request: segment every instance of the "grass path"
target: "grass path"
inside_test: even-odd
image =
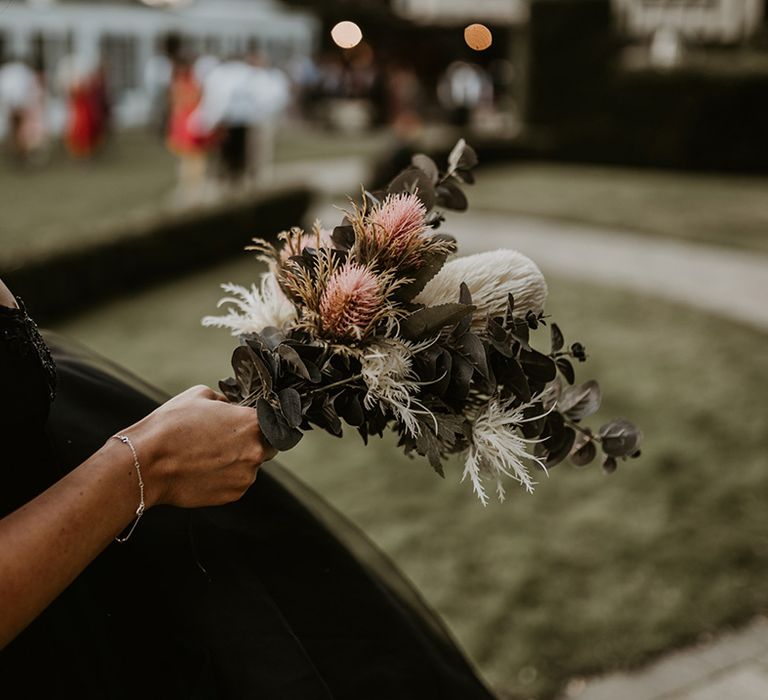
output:
[[[764,398],[768,393],[768,338],[759,332],[683,307],[637,294],[551,279],[550,312],[559,320],[568,340],[584,341],[592,357],[580,370],[580,379],[599,376],[607,397],[602,416],[625,415],[637,420],[647,434],[643,459],[623,465],[610,479],[594,467],[580,471],[563,464],[541,483],[534,497],[512,492],[509,502],[481,508],[466,484],[459,484],[459,464],[451,464],[446,481],[439,480],[427,465],[403,457],[388,438],[364,450],[354,434],[342,440],[310,433],[297,449],[281,456],[281,460],[366,531],[397,562],[449,624],[474,661],[497,689],[516,698],[550,698],[571,677],[623,668],[768,608],[768,524],[764,515],[768,484],[768,417]],[[70,334],[172,392],[195,382],[213,383],[226,374],[233,341],[224,332],[200,328],[198,318],[214,309],[219,281],[247,282],[256,276],[255,264],[245,259],[114,303],[60,325],[57,330]]]
[[[600,226],[625,228],[649,235],[695,241],[764,252],[768,252],[768,177],[733,176],[570,164],[538,163],[520,163],[515,165],[490,167],[478,173],[478,183],[470,192],[472,208],[554,218]]]

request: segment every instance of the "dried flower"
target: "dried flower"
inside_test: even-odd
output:
[[[529,311],[536,313],[543,311],[548,291],[546,281],[535,263],[523,254],[513,250],[503,249],[457,258],[448,262],[415,299],[416,303],[431,306],[456,301],[460,284],[466,282],[472,297],[472,302],[477,308],[473,320],[474,331],[480,331],[484,328],[487,317],[504,316],[507,306],[507,295],[511,293],[515,299],[514,316],[524,318]]]
[[[234,296],[222,298],[218,303],[219,308],[225,304],[230,304],[235,308],[230,308],[225,316],[205,316],[202,321],[203,326],[228,327],[234,336],[250,333],[258,333],[268,326],[281,328],[296,320],[296,309],[282,291],[274,275],[270,272],[262,274],[260,290],[253,284],[250,289],[231,283],[221,285],[224,290]]]
[[[358,225],[357,253],[359,258],[375,262],[383,268],[410,267],[418,267],[422,259],[424,239],[422,235],[426,231],[425,221],[427,213],[423,204],[414,193],[402,193],[395,195],[390,195],[380,204],[375,207]]]
[[[543,462],[529,452],[529,445],[538,441],[525,439],[519,432],[520,424],[534,419],[524,417],[524,410],[529,406],[523,405],[512,408],[509,402],[504,401],[497,395],[490,399],[472,422],[472,433],[470,445],[467,451],[462,481],[469,477],[473,485],[474,490],[483,505],[487,505],[489,499],[482,481],[484,475],[495,479],[497,495],[500,501],[505,500],[504,477],[515,479],[531,494],[534,489],[534,483],[525,462],[532,461],[544,468]]]
[[[309,233],[303,232],[298,233],[291,244],[286,243],[280,251],[280,259],[283,263],[293,255],[297,255],[307,248],[319,249],[320,248],[326,248],[331,249],[335,247],[332,238],[332,231],[322,228],[320,222],[316,221],[313,227],[313,231]]]
[[[419,391],[420,385],[412,368],[412,357],[430,343],[415,344],[393,339],[381,339],[372,343],[361,357],[361,373],[368,390],[364,399],[364,404],[367,409],[372,409],[379,403],[390,409],[397,419],[412,436],[417,436],[420,431],[417,415],[429,413],[414,396]]]
[[[370,331],[373,324],[377,319],[381,310],[387,304],[380,278],[368,267],[352,262],[347,262],[332,274],[320,302],[320,311],[322,327],[326,334],[335,340],[350,339],[361,339]]]

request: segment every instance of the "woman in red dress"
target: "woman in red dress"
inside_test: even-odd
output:
[[[170,115],[167,140],[167,147],[179,158],[178,179],[179,194],[187,203],[195,201],[202,192],[206,170],[206,156],[211,144],[211,136],[196,130],[191,117],[200,103],[202,92],[202,88],[195,77],[190,62],[180,60],[175,64],[170,89]]]

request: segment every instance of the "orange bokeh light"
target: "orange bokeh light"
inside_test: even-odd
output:
[[[488,49],[492,44],[492,32],[483,24],[476,23],[465,27],[464,34],[465,41],[469,47],[476,51],[482,51]]]

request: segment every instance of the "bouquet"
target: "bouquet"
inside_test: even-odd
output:
[[[229,307],[227,315],[203,318],[204,325],[226,327],[241,340],[232,357],[233,376],[219,383],[228,400],[256,408],[264,436],[278,451],[292,449],[313,426],[341,437],[343,423],[358,430],[364,441],[389,429],[395,430],[406,453],[424,456],[437,473],[444,477],[443,460],[459,452],[465,461],[462,481],[468,479],[484,506],[489,500],[488,483],[503,501],[508,478],[533,492],[535,470],[546,471],[568,457],[575,466],[589,465],[601,450],[603,469],[613,472],[619,459],[639,456],[640,431],[626,419],[612,420],[595,431],[582,423],[600,407],[601,391],[595,380],[575,385],[574,361],[585,362],[586,350],[579,342],[566,343],[561,329],[544,314],[548,284],[532,260],[512,249],[451,258],[457,251],[456,239],[439,231],[445,210],[465,210],[468,203],[462,187],[474,183],[475,151],[461,139],[450,154],[445,173],[427,155],[415,155],[410,166],[380,192],[363,191],[359,200],[351,200],[341,223],[330,231],[316,221],[310,233],[296,227],[279,235],[277,245],[257,238],[250,247],[268,267],[257,286],[221,285],[230,295],[219,302]],[[544,328],[549,328],[548,352],[534,347],[533,337]]]

